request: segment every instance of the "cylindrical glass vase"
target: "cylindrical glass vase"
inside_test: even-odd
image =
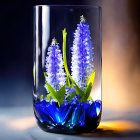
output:
[[[101,7],[85,6],[63,6],[43,5],[39,5],[34,7],[34,53],[33,72],[34,82],[33,101],[34,113],[37,120],[38,124],[43,130],[51,132],[60,133],[75,133],[88,132],[96,129],[99,124],[101,117],[102,106],[101,95],[101,64],[102,60],[101,51]]]

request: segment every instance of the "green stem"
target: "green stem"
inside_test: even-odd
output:
[[[69,72],[67,64],[66,51],[66,41],[67,33],[65,27],[63,31],[62,30],[63,34],[63,55],[64,67],[68,77],[70,78],[71,82],[75,84],[77,86],[78,86],[74,80],[72,78]]]
[[[69,72],[67,64],[66,53],[66,41],[67,33],[65,28],[62,32],[63,34],[63,55],[64,67],[67,74],[71,81],[75,83],[72,78]]]

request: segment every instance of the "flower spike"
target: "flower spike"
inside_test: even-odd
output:
[[[63,64],[62,56],[60,48],[55,38],[53,38],[50,47],[48,47],[48,51],[47,55],[48,55],[46,58],[46,66],[45,64],[46,70],[47,75],[46,77],[46,81],[56,90],[54,91],[58,91],[62,85],[63,86],[65,83],[65,75],[64,71]],[[46,89],[48,90],[47,87],[46,85]]]
[[[79,18],[81,18],[80,24],[77,25],[77,29],[75,30],[74,37],[73,45],[71,49],[72,51],[72,64],[71,68],[72,74],[72,78],[78,85],[81,89],[85,90],[87,84],[88,78],[92,73],[94,69],[93,61],[94,55],[93,48],[91,40],[90,33],[89,25],[86,21],[83,15]]]

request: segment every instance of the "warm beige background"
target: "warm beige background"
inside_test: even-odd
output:
[[[109,109],[119,110],[126,111],[135,110],[140,108],[140,61],[139,57],[140,53],[139,39],[140,39],[138,32],[139,22],[137,10],[138,4],[136,0],[132,1],[132,0],[101,0],[97,3],[102,6],[102,59],[103,57],[102,64],[102,79],[103,107]]]

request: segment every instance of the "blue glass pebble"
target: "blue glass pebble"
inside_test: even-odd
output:
[[[57,102],[48,102],[44,100],[34,104],[34,110],[37,117],[42,123],[45,122],[49,124],[54,126],[55,125],[65,125],[71,127],[79,126],[80,127],[84,126],[89,119],[96,118],[99,114],[101,110],[101,101],[99,100],[91,102],[87,102],[87,104],[83,102],[79,103],[79,102],[74,103],[72,102],[66,104],[62,104],[60,107]]]

